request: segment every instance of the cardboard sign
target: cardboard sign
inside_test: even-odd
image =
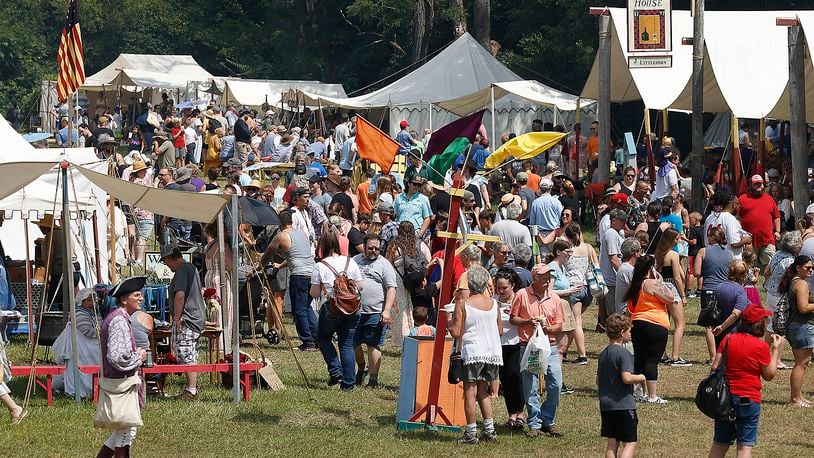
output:
[[[672,50],[672,31],[671,0],[628,0],[628,52],[667,52]]]
[[[161,262],[161,256],[160,252],[146,252],[146,272],[154,271],[159,279],[172,279],[174,274],[169,268],[168,266]],[[182,253],[182,258],[187,262],[191,262],[191,253]]]

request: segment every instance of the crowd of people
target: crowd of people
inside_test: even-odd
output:
[[[658,168],[652,183],[642,162],[627,163],[620,155],[613,183],[593,182],[600,147],[596,122],[591,137],[567,135],[562,143],[533,159],[512,162],[484,174],[484,161],[492,149],[484,130],[474,139],[473,154],[462,154],[449,170],[433,171],[421,158],[429,133],[419,136],[405,120],[396,138],[409,164],[404,174],[378,172],[357,158],[354,118],[339,113],[324,136],[316,136],[315,116],[308,112],[285,126],[273,123],[274,113],[235,108],[175,111],[168,100],[146,110],[122,141],[108,134],[104,114],[93,131],[80,125],[78,133],[116,163],[121,177],[141,185],[188,192],[215,191],[252,197],[267,203],[279,213],[281,224],[267,237],[267,228],[242,225],[226,229],[239,232],[240,247],[259,252],[259,263],[244,256],[243,263],[271,273],[272,297],[267,312],[269,342],[282,331],[281,315],[288,296],[301,352],[321,352],[327,366],[329,386],[339,385],[341,391],[378,387],[384,345],[400,346],[405,336],[434,337],[439,314],[449,314],[449,331],[461,353],[467,425],[461,443],[496,440],[492,395],[501,391],[509,414],[504,426],[531,436],[562,436],[556,421],[560,396],[574,392],[567,382],[569,365],[590,365],[589,350],[600,352],[597,369],[603,436],[608,437],[608,456],[631,456],[636,444],[636,402],[667,405],[671,387],[659,386],[659,366],[691,367],[681,353],[689,318],[683,313],[688,300],[699,296],[703,316],[710,368],[725,363],[732,391],[733,423],[717,422],[711,455],[721,456],[735,439],[745,454],[755,445],[760,406],[760,376],[769,381],[778,369],[790,368],[780,360],[783,338],[773,332],[769,318],[785,298],[792,310],[786,338],[794,353],[789,400],[799,407],[813,407],[802,393],[803,376],[814,346],[814,289],[809,287],[814,249],[814,204],[795,225],[778,171],[750,176],[748,192],[738,196],[722,185],[693,184],[680,168],[680,153],[669,138],[655,145]],[[124,205],[131,241],[130,262],[140,262],[146,241],[155,234],[171,267],[184,275],[171,290],[189,298],[193,289],[219,288],[218,237],[231,238],[213,228]],[[464,175],[460,212],[469,233],[498,236],[499,241],[466,243],[452,261],[444,257],[445,238],[453,194],[449,178],[460,169]],[[207,263],[201,286],[172,249],[195,238],[206,239]],[[196,358],[199,316],[178,312],[177,349],[190,361]],[[529,343],[540,331],[552,349],[538,372],[520,363]],[[272,172],[266,185],[244,170],[249,164],[266,161],[294,163],[290,172]],[[706,211],[689,213],[684,202],[692,186],[704,186]],[[337,292],[358,291],[359,311],[338,313]],[[585,332],[606,332],[610,341],[606,349],[587,349]],[[582,315],[593,302],[598,309],[597,323],[586,323]],[[441,272],[452,262],[453,283],[441,284]],[[536,120],[532,131],[566,129]],[[452,289],[452,304],[440,303],[440,288]],[[189,377],[185,397],[195,399],[195,377]],[[765,309],[757,288],[762,277],[767,296]],[[478,405],[483,418],[481,435],[476,428]],[[225,272],[234,272],[229,255]],[[117,152],[124,142],[128,154]]]

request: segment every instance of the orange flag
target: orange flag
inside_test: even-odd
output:
[[[389,172],[399,148],[399,144],[393,139],[361,116],[357,114],[357,121],[356,144],[360,157],[371,161],[379,165],[385,174]]]

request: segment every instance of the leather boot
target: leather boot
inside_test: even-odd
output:
[[[130,457],[130,450],[131,446],[129,445],[128,445],[124,447],[125,451],[125,457],[128,458]]]
[[[114,457],[114,450],[111,449],[105,445],[103,445],[96,456],[96,458],[110,458]]]
[[[116,447],[114,457],[117,458],[126,458],[128,457],[128,453],[125,447]]]

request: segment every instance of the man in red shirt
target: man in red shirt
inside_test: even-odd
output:
[[[537,264],[532,270],[532,285],[518,291],[513,300],[510,312],[510,323],[517,326],[523,352],[534,333],[536,324],[540,324],[551,345],[551,351],[543,380],[542,381],[537,371],[522,371],[523,383],[523,391],[528,410],[527,423],[529,427],[528,436],[535,437],[545,433],[557,437],[563,435],[554,423],[562,386],[562,375],[561,362],[555,342],[562,329],[564,319],[563,302],[551,287],[551,268],[545,264]],[[546,399],[541,403],[538,386],[545,382]]]
[[[764,182],[762,176],[756,174],[751,177],[749,191],[738,198],[740,208],[738,212],[743,229],[751,234],[755,253],[757,266],[761,269],[767,265],[775,252],[775,244],[780,235],[780,214],[776,203],[772,197],[764,192]]]

